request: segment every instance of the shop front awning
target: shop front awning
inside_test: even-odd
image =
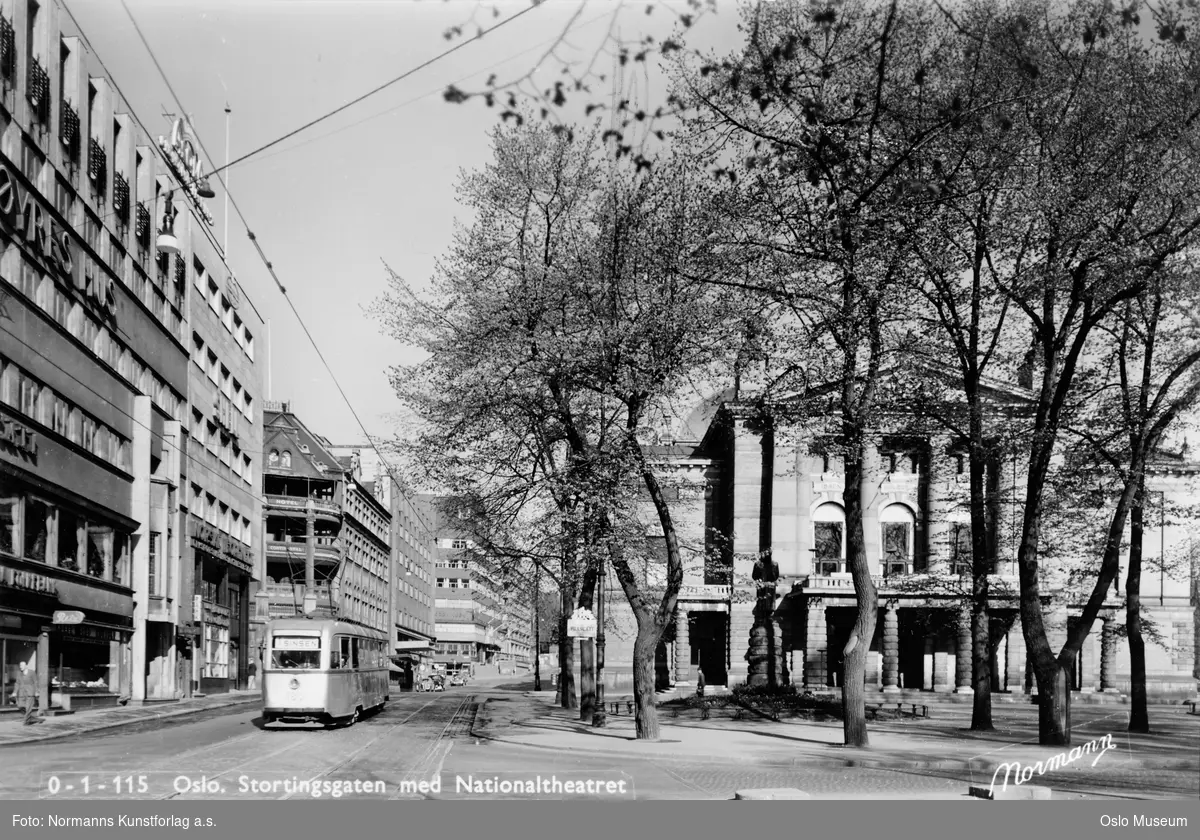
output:
[[[399,652],[432,652],[432,643],[427,640],[406,640],[402,641],[397,641],[393,643],[394,649]]]

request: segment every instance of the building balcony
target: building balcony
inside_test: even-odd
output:
[[[296,537],[289,540],[280,540],[268,539],[265,544],[266,553],[268,557],[280,557],[292,560],[304,560],[307,556],[308,546],[304,537]],[[341,563],[343,551],[341,541],[335,538],[327,538],[317,537],[314,549],[314,556],[317,562]]]
[[[969,588],[970,574],[958,575],[936,569],[932,571],[913,572],[910,564],[892,564],[893,568],[888,575],[872,574],[871,578],[877,590],[881,592],[905,594],[957,592]],[[852,575],[847,571],[813,573],[802,579],[801,584],[807,591],[817,590],[852,593],[854,589]],[[992,574],[988,576],[990,589],[993,597],[1007,597],[1019,590],[1019,581],[1016,575],[1004,574]],[[846,568],[843,562],[838,568]]]
[[[315,513],[340,519],[341,510],[338,505],[330,501],[320,500],[311,500],[305,497],[266,494],[267,511],[274,509],[279,511],[304,513],[307,509],[308,502],[312,501]]]
[[[267,583],[261,588],[267,593],[268,603],[268,614],[270,618],[286,617],[303,614],[304,606],[305,587],[303,583],[291,584]],[[316,599],[316,615],[332,615],[336,613],[331,590],[328,585],[319,585],[313,589]]]

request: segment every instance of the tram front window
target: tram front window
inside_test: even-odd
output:
[[[308,638],[293,638],[275,637],[272,655],[272,666],[277,669],[294,670],[315,670],[320,668],[320,639]]]

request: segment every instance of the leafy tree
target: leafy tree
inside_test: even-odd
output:
[[[440,264],[432,296],[423,298],[393,276],[393,293],[378,308],[395,334],[431,353],[423,364],[393,369],[397,391],[421,421],[407,445],[428,478],[472,506],[471,518],[482,524],[481,550],[492,555],[531,558],[553,571],[546,558],[559,558],[558,582],[566,591],[593,581],[600,562],[611,563],[639,626],[633,650],[638,737],[657,739],[654,699],[654,651],[672,616],[682,574],[682,560],[668,498],[654,458],[655,434],[682,395],[724,361],[733,325],[712,287],[688,279],[707,270],[705,183],[678,165],[667,165],[662,173],[604,167],[595,134],[578,139],[533,124],[496,131],[496,161],[482,172],[465,176],[461,195],[476,215],[470,227],[461,230],[450,256]],[[647,531],[640,507],[648,503],[666,544],[665,588],[655,603],[645,574],[646,558],[633,556]]]
[[[904,324],[906,298],[902,283],[912,256],[912,243],[903,218],[908,209],[895,199],[908,175],[905,168],[919,149],[953,120],[934,103],[906,96],[927,49],[936,49],[944,35],[926,9],[853,2],[839,5],[762,4],[746,8],[743,25],[748,43],[740,55],[705,64],[683,81],[701,114],[690,128],[709,155],[704,160],[732,184],[725,197],[727,247],[745,259],[745,270],[725,281],[770,302],[774,311],[773,344],[792,349],[767,391],[805,394],[797,403],[809,417],[833,416],[845,477],[846,552],[856,594],[857,619],[843,654],[844,742],[867,745],[863,683],[878,606],[866,556],[862,514],[865,459],[879,429],[884,374],[901,364],[914,337]]]

